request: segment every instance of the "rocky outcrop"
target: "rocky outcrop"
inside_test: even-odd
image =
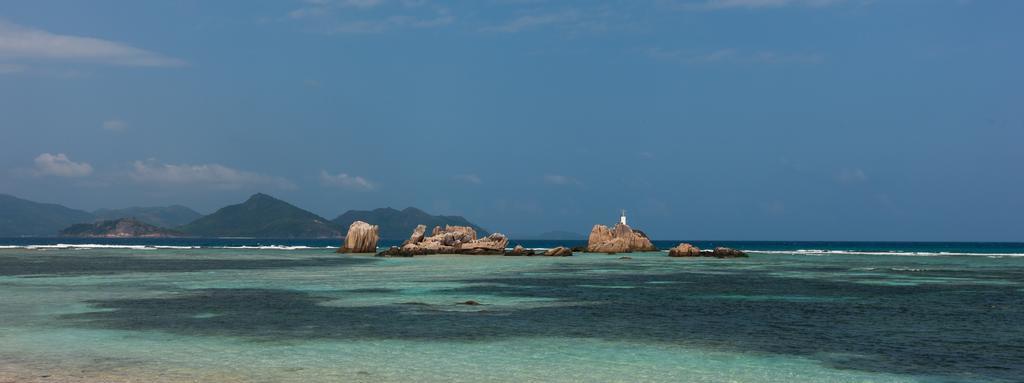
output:
[[[637,251],[656,251],[657,249],[642,231],[633,229],[626,224],[620,223],[611,228],[604,225],[595,225],[592,230],[589,237],[587,249],[588,252],[617,253],[625,253]]]
[[[566,247],[559,246],[559,247],[552,248],[546,251],[543,255],[546,256],[573,256],[572,250]]]
[[[376,255],[381,256],[410,256],[432,254],[460,254],[483,255],[499,255],[503,254],[508,243],[508,238],[501,233],[494,233],[482,238],[476,239],[476,230],[467,226],[447,226],[443,228],[436,226],[432,231],[430,236],[424,236],[426,226],[418,225],[408,240],[399,247],[392,247]]]
[[[688,243],[682,243],[675,247],[670,249],[668,255],[671,257],[696,257],[701,255],[700,249]]]
[[[365,222],[357,221],[351,224],[346,235],[344,245],[336,252],[343,253],[372,253],[376,252],[377,244],[379,240],[379,227],[375,225],[371,225]]]
[[[742,251],[730,248],[724,247],[716,247],[711,254],[713,256],[719,258],[726,258],[749,257],[746,253]]]
[[[477,255],[499,255],[503,254],[508,243],[507,237],[499,233],[494,233],[483,238],[467,242],[461,245],[459,253]]]

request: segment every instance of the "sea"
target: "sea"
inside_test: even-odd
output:
[[[1024,382],[1024,243],[686,241],[702,248],[725,246],[748,251],[749,259],[670,258],[665,251],[625,254],[577,254],[571,257],[438,256],[395,258],[335,254],[338,240],[0,238],[0,382]],[[528,248],[584,245],[582,241],[521,241]],[[683,241],[655,241],[663,250]]]

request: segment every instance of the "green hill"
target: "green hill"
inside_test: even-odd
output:
[[[224,207],[213,213],[176,229],[190,235],[205,237],[246,237],[269,238],[336,238],[344,235],[339,226],[317,215],[265,194],[259,193],[252,196],[243,203]]]
[[[122,218],[133,218],[144,223],[165,228],[175,227],[187,224],[201,217],[201,214],[189,208],[179,205],[162,207],[132,207],[120,209],[102,209],[92,212],[96,220],[114,220]]]
[[[0,193],[0,237],[43,236],[56,236],[60,230],[77,223],[93,222],[93,215],[85,211],[68,208],[64,206],[56,204],[39,203]]]
[[[92,223],[85,223],[75,224],[61,231],[58,235],[68,237],[93,237],[116,238],[135,238],[139,237],[148,238],[177,237],[184,235],[182,233],[158,227],[138,220],[133,218],[121,218],[114,220],[108,220]]]
[[[375,209],[371,211],[359,210],[350,210],[331,221],[346,230],[351,223],[358,220],[380,226],[381,239],[407,239],[418,224],[425,224],[429,231],[435,226],[455,225],[462,226],[469,226],[475,229],[480,237],[489,233],[484,229],[472,223],[460,216],[435,216],[413,207],[409,207],[402,210],[397,210],[389,207]]]

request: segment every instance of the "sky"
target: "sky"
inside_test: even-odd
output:
[[[620,209],[627,209],[630,223],[656,239],[1024,241],[1024,2],[1007,0],[674,0],[596,1],[491,0],[442,2],[430,0],[185,1],[33,1],[0,1],[0,193],[82,209],[184,204],[205,214],[261,191],[331,219],[349,209],[415,206],[434,214],[460,214],[488,229],[523,236],[557,229],[586,234],[595,223],[615,223]]]

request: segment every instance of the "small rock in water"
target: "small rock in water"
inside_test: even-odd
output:
[[[628,256],[621,256],[623,257],[619,257],[619,259],[624,260],[629,260],[633,259],[632,257]]]
[[[473,300],[469,300],[461,303],[459,304],[475,306],[476,305],[480,305],[482,304],[478,302]]]
[[[742,251],[724,247],[716,247],[712,253],[712,256],[720,258],[729,258],[744,257],[748,257],[748,255]]]

